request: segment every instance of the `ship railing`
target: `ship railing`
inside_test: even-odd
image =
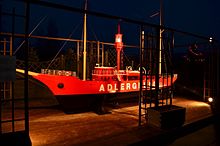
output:
[[[94,76],[108,76],[106,77],[111,76],[116,76],[113,74],[91,74]]]
[[[51,60],[47,61],[29,61],[28,68],[29,71],[38,72],[38,73],[41,72],[41,69],[47,68],[51,61]],[[59,69],[57,68],[61,69],[65,67],[61,67],[61,65],[60,65],[62,60],[60,59],[62,58],[58,58],[50,65],[50,69]],[[24,69],[25,67],[25,62],[22,60],[16,59],[16,68]]]
[[[60,70],[44,69],[41,69],[41,73],[44,74],[54,75],[63,76],[76,76],[76,72],[72,71]]]

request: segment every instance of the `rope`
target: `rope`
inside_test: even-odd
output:
[[[32,34],[38,27],[46,18],[48,16],[44,16],[40,21],[34,28],[30,33],[28,36],[30,37]],[[14,52],[14,56],[18,50],[22,47],[25,42],[25,40],[23,40],[23,41],[17,48]]]

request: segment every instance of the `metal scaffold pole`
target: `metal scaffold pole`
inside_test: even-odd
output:
[[[142,102],[143,92],[142,93],[143,79],[143,68],[142,70],[143,57],[144,41],[144,33],[143,26],[141,26],[140,31],[140,83],[139,98],[139,120],[138,125],[141,126],[141,123],[142,119],[141,121],[142,115],[142,104],[141,106]]]
[[[175,41],[174,37],[174,33],[173,31],[171,35],[172,35],[171,50],[171,54],[172,52],[171,56],[171,60],[173,63],[174,49],[174,45]],[[173,82],[171,82],[171,91],[170,104],[171,106],[173,103],[173,93],[174,87],[173,86]],[[173,80],[174,76],[174,67],[175,66],[171,65],[171,81]]]
[[[10,91],[9,89],[10,93],[10,99],[12,99],[12,130],[14,133],[15,129],[15,121],[14,123],[15,117],[15,108],[14,93],[14,81],[10,81]],[[12,52],[14,45],[14,37],[15,21],[15,8],[13,8],[12,23],[12,36],[10,38],[10,54],[11,58],[13,54]]]
[[[159,93],[159,85],[160,69],[160,52],[161,54],[160,50],[161,51],[159,47],[160,45],[160,37],[157,37],[157,40],[156,43],[157,41],[156,45],[157,44],[155,52],[156,53],[155,58],[156,58],[155,62],[156,60],[155,64],[156,68],[155,69],[155,107],[158,107],[159,105],[159,101],[158,97]],[[157,28],[157,36],[160,36],[160,28]]]
[[[28,58],[29,52],[28,43],[29,31],[28,33],[29,27],[29,21],[30,9],[30,5],[29,1],[26,1],[25,18],[25,71],[24,88],[24,94],[25,110],[25,131],[28,136],[29,136],[29,106],[28,101],[29,103],[28,97],[29,99],[28,94],[29,96],[28,91]]]

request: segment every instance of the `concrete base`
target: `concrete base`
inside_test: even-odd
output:
[[[24,131],[17,131],[19,132],[9,133],[5,133],[0,135],[0,145],[3,146],[30,146],[32,145],[29,135]]]
[[[151,125],[158,127],[162,129],[166,129],[179,127],[183,125],[185,121],[185,118],[186,108],[181,107],[173,105],[165,105],[167,106],[152,107],[147,109],[148,117],[148,123]]]

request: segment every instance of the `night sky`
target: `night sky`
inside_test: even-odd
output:
[[[220,29],[218,28],[220,25],[220,11],[218,7],[220,5],[220,1],[216,0],[202,0],[198,1],[186,0],[182,1],[170,0],[164,0],[164,25],[178,30],[185,31],[208,37],[212,37],[220,41]],[[30,32],[38,24],[43,17],[47,17],[34,32],[33,35],[46,35],[48,34],[54,36],[69,37],[72,32],[71,38],[82,39],[82,33],[83,15],[81,14],[34,5],[31,6],[30,23]],[[154,0],[150,1],[142,0],[133,1],[123,0],[88,0],[88,10],[94,11],[133,19],[143,21],[150,23],[159,24],[159,15],[152,18],[150,16],[158,12],[160,8],[160,0]],[[112,20],[100,18],[93,16],[88,16],[88,39],[91,40],[107,41],[113,42],[116,29],[117,20]],[[124,35],[124,42],[127,44],[136,44],[139,42],[138,31],[138,27],[122,21],[121,23],[122,27],[122,32]],[[18,14],[24,14],[24,3],[7,0],[2,0],[2,11],[7,12],[11,12],[13,7],[15,7]],[[50,2],[80,8],[84,8],[84,0],[47,0]],[[11,28],[9,24],[11,22],[11,18],[4,16],[2,19],[2,31],[10,31]],[[23,26],[24,22],[22,18],[16,18],[16,33],[23,33],[24,31]],[[55,31],[49,34],[48,29],[54,30]]]

